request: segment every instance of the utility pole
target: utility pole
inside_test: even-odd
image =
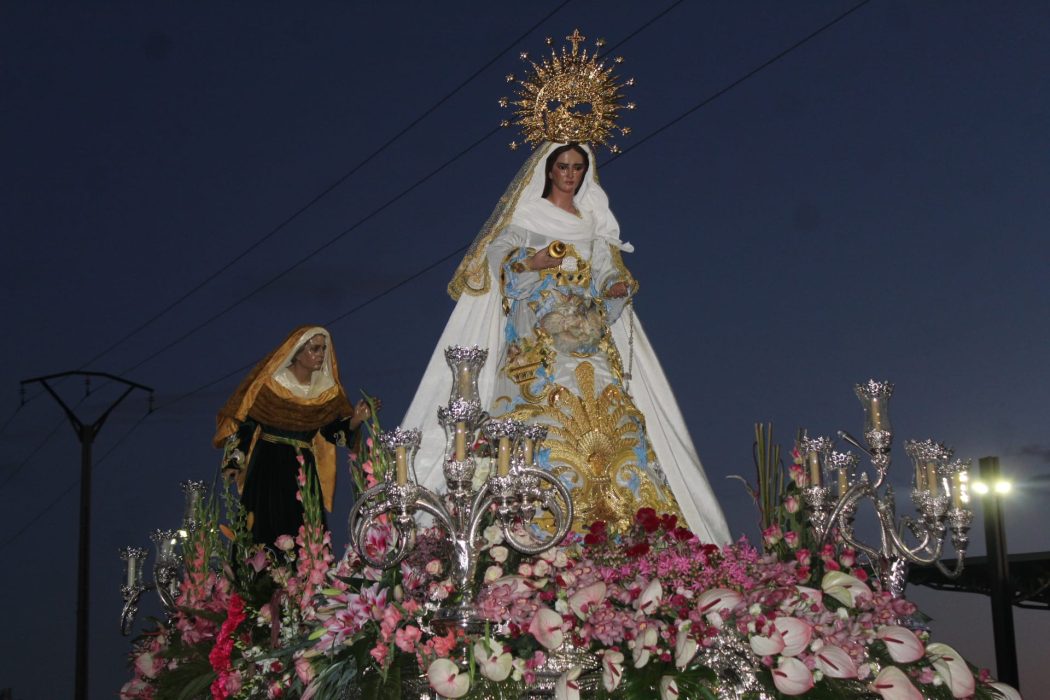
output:
[[[87,700],[88,656],[88,632],[90,548],[92,445],[105,421],[116,406],[136,388],[150,393],[150,410],[152,410],[152,389],[107,373],[80,371],[69,371],[61,373],[28,379],[21,381],[23,388],[28,384],[39,383],[62,407],[74,430],[81,445],[81,459],[79,532],[76,625],[75,679],[75,700]],[[88,383],[91,377],[100,377],[125,385],[125,389],[93,423],[87,424],[79,419],[48,382],[52,380],[76,375],[85,377]]]
[[[995,486],[1000,479],[1000,467],[998,457],[984,457],[979,460],[980,479],[993,488],[982,500],[989,570],[991,574],[990,594],[992,613],[993,635],[996,652],[996,671],[999,679],[1019,689],[1019,676],[1012,608],[1014,591],[1009,572],[1006,536],[1003,520],[1001,496]]]

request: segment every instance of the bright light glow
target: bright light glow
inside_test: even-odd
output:
[[[994,489],[997,494],[1008,494],[1011,490],[1012,486],[1010,482],[1005,480],[1001,480],[996,483]]]
[[[972,492],[982,495],[988,494],[990,490],[987,484],[981,481],[976,481],[972,482]]]

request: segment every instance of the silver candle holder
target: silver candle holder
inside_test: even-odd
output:
[[[154,563],[152,567],[153,581],[148,583],[143,582],[143,573],[147,564],[147,550],[129,545],[120,550],[120,556],[124,563],[125,583],[120,587],[123,603],[119,627],[124,636],[129,635],[138,612],[141,595],[149,590],[155,590],[166,613],[173,614],[177,608],[177,596],[183,568],[183,559],[180,550],[182,545],[201,524],[198,518],[202,498],[207,489],[205,482],[188,480],[179,483],[184,495],[184,513],[180,529],[156,529],[150,536],[155,552]]]
[[[963,571],[973,513],[965,504],[965,474],[970,462],[959,460],[951,461],[952,450],[931,440],[905,442],[905,449],[916,468],[911,500],[918,513],[898,517],[895,496],[891,485],[885,483],[891,462],[890,452],[894,435],[889,415],[889,400],[894,392],[892,383],[871,380],[854,388],[864,410],[864,445],[842,430],[839,436],[865,453],[871,462],[873,478],[866,472],[856,473],[858,458],[854,453],[833,451],[830,438],[805,439],[800,443],[810,475],[803,495],[810,521],[819,541],[824,542],[836,528],[843,541],[868,557],[884,587],[897,597],[904,593],[909,565],[935,565],[946,577],[957,578]],[[864,543],[855,532],[854,523],[858,508],[865,501],[872,506],[878,527],[879,545]],[[948,536],[958,556],[950,569],[940,561]]]
[[[494,420],[482,411],[477,389],[477,374],[487,357],[487,351],[476,347],[448,347],[445,355],[453,374],[453,386],[448,405],[438,409],[438,418],[446,433],[447,445],[442,467],[447,489],[440,495],[418,484],[413,463],[421,440],[419,431],[396,430],[380,436],[379,444],[388,461],[392,456],[395,469],[387,469],[383,481],[361,495],[348,516],[352,546],[366,563],[376,568],[389,568],[403,561],[414,548],[418,513],[428,513],[445,533],[452,552],[452,578],[459,600],[436,610],[432,624],[439,629],[460,628],[474,633],[482,630],[485,623],[476,610],[478,560],[483,547],[479,533],[489,513],[509,546],[526,555],[536,555],[560,543],[572,525],[573,507],[568,489],[554,476],[536,466],[536,445],[546,437],[546,429],[509,419]],[[374,557],[363,547],[368,530],[385,514],[396,531],[396,545],[381,557]],[[479,432],[484,435],[495,452],[488,475],[476,487],[475,476],[479,459],[475,445]],[[541,514],[549,514],[548,529],[533,526]]]

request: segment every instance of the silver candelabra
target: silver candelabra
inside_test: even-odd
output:
[[[888,404],[894,389],[890,382],[871,380],[854,388],[864,410],[864,446],[846,432],[839,430],[839,436],[865,453],[873,466],[874,479],[865,472],[857,475],[858,458],[854,453],[834,451],[832,440],[826,437],[805,438],[800,447],[805,457],[808,479],[803,494],[812,525],[819,540],[824,541],[836,527],[843,541],[866,555],[873,565],[884,587],[896,596],[903,595],[909,565],[934,565],[946,576],[956,578],[963,570],[973,513],[965,504],[968,461],[952,460],[952,450],[932,440],[905,442],[905,450],[914,463],[915,473],[911,497],[918,515],[898,517],[892,485],[884,484],[889,470],[893,432],[889,417]],[[873,506],[879,530],[879,545],[869,545],[859,539],[853,526],[859,504],[865,501]],[[940,561],[948,533],[957,555],[954,567],[950,569]]]
[[[202,481],[187,480],[181,483],[185,498],[185,507],[181,530],[157,529],[149,536],[155,547],[155,558],[152,570],[154,580],[148,584],[143,581],[143,574],[147,561],[147,550],[129,545],[120,550],[120,556],[124,563],[125,582],[121,587],[121,594],[124,602],[120,622],[121,633],[126,636],[130,633],[142,594],[148,590],[155,590],[165,611],[170,614],[175,611],[183,560],[177,549],[200,524],[197,520],[198,507],[207,485]]]
[[[560,543],[572,525],[573,507],[568,490],[555,476],[535,466],[536,448],[546,436],[546,428],[509,419],[493,420],[481,408],[476,378],[489,353],[476,347],[449,347],[445,354],[454,378],[448,406],[438,408],[438,418],[446,433],[446,448],[442,467],[447,489],[443,496],[417,483],[414,461],[421,439],[420,431],[399,429],[380,435],[379,444],[393,468],[387,468],[383,481],[360,495],[349,516],[350,539],[356,551],[371,567],[388,568],[404,560],[414,548],[418,513],[428,513],[445,532],[452,550],[452,581],[459,594],[456,602],[436,610],[432,624],[445,629],[456,627],[479,632],[485,623],[476,612],[478,558],[482,548],[479,533],[489,516],[499,526],[506,543],[523,554],[536,555]],[[386,514],[397,533],[395,546],[381,557],[372,557],[363,545],[368,532]],[[479,432],[485,436],[496,455],[488,461],[488,474],[479,473],[480,464],[473,445]],[[532,526],[544,512],[550,516],[545,528]]]

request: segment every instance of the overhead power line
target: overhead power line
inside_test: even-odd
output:
[[[783,58],[868,4],[872,0],[863,0],[856,5],[775,55],[770,59],[643,137],[637,142],[606,162],[605,167],[612,165],[621,156],[645,143],[728,92],[737,86]],[[345,312],[329,323],[337,322],[413,280],[467,248],[463,246],[451,252],[370,299]],[[75,481],[13,535],[0,545],[0,552],[15,541],[76,486]],[[154,409],[153,414],[162,410],[251,367],[250,364],[229,372]],[[139,419],[98,462],[100,464],[107,457],[151,414],[147,414]],[[494,134],[493,130],[452,159],[457,159]],[[451,161],[433,171],[428,178],[446,167]],[[405,192],[394,199],[399,199]]]
[[[573,0],[564,0],[460,83],[363,159],[262,236],[210,274],[136,327],[80,365],[79,369],[84,369],[148,327],[228,270],[254,250],[274,236],[350,178],[429,116],[495,63],[508,51],[514,48],[529,35]]]

